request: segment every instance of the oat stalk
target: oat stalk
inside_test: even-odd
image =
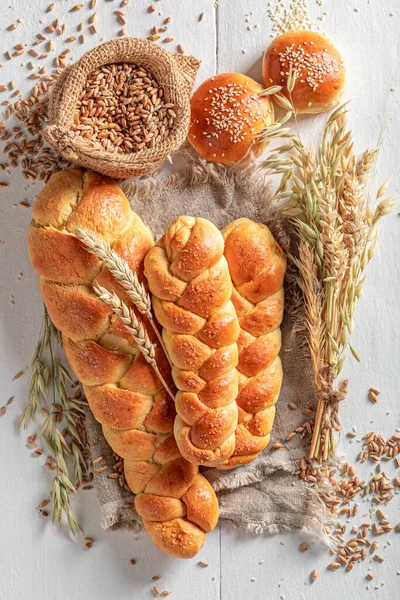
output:
[[[261,164],[268,174],[281,174],[281,180],[274,199],[288,198],[284,212],[294,227],[298,242],[297,256],[293,258],[298,274],[298,283],[303,295],[306,331],[318,394],[318,404],[310,453],[311,458],[326,460],[334,451],[334,431],[341,429],[338,414],[338,404],[345,397],[348,381],[341,381],[336,388],[334,384],[342,369],[347,348],[356,359],[360,360],[359,352],[348,342],[354,327],[354,313],[365,282],[365,270],[376,251],[379,220],[392,210],[396,203],[392,196],[384,198],[388,182],[379,187],[374,204],[370,201],[368,188],[371,174],[378,154],[378,148],[366,151],[359,160],[355,154],[351,134],[346,121],[347,105],[342,105],[327,120],[320,145],[313,149],[305,149],[299,136],[285,130],[285,136],[291,143],[277,149]],[[287,97],[277,93],[288,115],[294,115],[298,132],[296,116],[289,88]],[[266,137],[271,130],[274,135],[282,128],[272,125],[263,132]],[[293,78],[291,89],[296,84]],[[285,122],[285,114],[280,120]]]
[[[119,317],[133,337],[145,359],[151,365],[162,384],[172,399],[174,400],[174,395],[167,384],[158,367],[155,357],[155,346],[151,341],[145,328],[142,322],[138,320],[132,308],[129,308],[117,295],[114,291],[110,291],[98,284],[94,284],[93,289],[99,299],[112,309],[115,314]]]
[[[46,309],[45,310],[38,342],[30,364],[31,378],[27,404],[17,421],[16,425],[17,429],[23,424],[26,431],[39,413],[43,419],[38,431],[34,436],[36,440],[43,439],[50,453],[45,466],[55,472],[51,491],[53,524],[61,526],[63,513],[66,517],[70,530],[75,538],[81,529],[71,507],[71,496],[82,482],[83,470],[87,471],[90,458],[82,434],[84,426],[82,401],[77,398],[71,398],[68,394],[68,387],[73,381],[69,372],[58,360],[56,349],[61,343],[61,335],[51,321]]]
[[[144,285],[139,280],[136,273],[132,271],[126,261],[119,256],[111,247],[109,243],[99,240],[94,234],[86,232],[80,229],[75,229],[74,233],[79,240],[85,244],[88,252],[94,255],[106,266],[113,276],[116,281],[120,284],[127,293],[128,297],[134,304],[141,314],[145,315],[149,321],[165,354],[170,365],[172,366],[161,335],[153,316],[151,308],[151,299]]]

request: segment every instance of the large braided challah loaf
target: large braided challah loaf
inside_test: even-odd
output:
[[[174,404],[121,321],[96,296],[92,288],[94,281],[114,291],[128,303],[126,295],[105,267],[92,255],[88,253],[72,232],[77,228],[94,234],[99,239],[109,242],[116,251],[142,279],[144,256],[153,244],[152,234],[129,206],[128,200],[114,182],[97,174],[75,169],[54,174],[37,199],[33,209],[33,217],[29,230],[29,248],[32,265],[40,276],[40,288],[50,316],[63,335],[64,348],[73,371],[83,384],[86,396],[96,419],[102,424],[105,437],[113,450],[123,457],[126,482],[136,495],[135,505],[151,538],[161,550],[176,557],[187,558],[194,556],[204,544],[205,532],[214,529],[218,518],[218,504],[211,486],[198,472],[198,467],[184,460],[178,450],[173,435],[175,412]],[[163,377],[171,382],[170,368],[161,350],[157,348],[156,359]],[[144,323],[151,337],[153,333],[148,323]]]
[[[171,224],[166,233],[147,255],[145,261],[145,273],[152,295],[153,308],[158,321],[163,327],[163,339],[173,365],[172,374],[178,391],[175,402],[178,415],[175,421],[174,431],[177,444],[184,458],[193,463],[210,466],[219,464],[228,459],[234,451],[238,410],[235,400],[238,390],[238,375],[236,369],[238,355],[236,342],[239,332],[239,326],[235,310],[231,301],[232,285],[226,260],[223,255],[224,247],[222,235],[213,224],[204,219],[183,216],[178,218]]]
[[[236,432],[236,446],[233,455],[218,468],[227,469],[252,461],[268,444],[275,414],[275,404],[279,396],[282,380],[282,366],[278,355],[281,345],[281,335],[280,326],[283,317],[284,301],[283,283],[286,269],[286,259],[282,250],[267,227],[260,223],[256,223],[246,218],[241,218],[226,226],[222,231],[225,242],[225,256],[227,260],[233,284],[232,300],[238,316],[240,325],[240,333],[238,341],[239,355],[238,369],[239,377],[239,393],[236,399],[239,410],[239,422]]]

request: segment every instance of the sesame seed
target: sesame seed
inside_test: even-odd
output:
[[[322,52],[315,51],[307,52],[302,45],[298,45],[292,44],[279,54],[279,59],[281,67],[280,75],[283,77],[288,76],[290,72],[296,72],[297,77],[302,82],[306,82],[314,92],[320,84],[324,82],[325,78],[334,72],[336,73],[343,67],[343,63],[339,63],[336,59],[328,56]],[[315,45],[311,40],[310,43],[311,46]]]

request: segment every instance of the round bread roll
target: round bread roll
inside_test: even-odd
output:
[[[273,122],[274,117],[273,106],[269,98],[257,96],[264,90],[262,86],[252,79],[242,74],[234,73],[221,73],[207,80],[196,90],[191,101],[191,123],[188,137],[189,141],[202,157],[209,161],[230,165],[248,160],[252,154],[259,155],[268,143],[257,138],[257,134],[265,127]]]
[[[298,113],[305,113],[316,114],[330,110],[339,104],[345,85],[345,68],[340,54],[330,41],[322,34],[306,30],[297,30],[285,33],[276,37],[264,55],[262,69],[263,78],[266,86],[279,85],[286,86],[288,76],[291,70],[296,72],[296,82],[291,97],[294,106]],[[287,88],[281,91],[288,97]]]

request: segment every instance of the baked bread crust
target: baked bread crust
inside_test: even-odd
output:
[[[286,85],[290,71],[296,71],[296,80],[294,88],[290,95],[293,106],[298,113],[318,114],[335,108],[342,98],[345,86],[346,73],[343,61],[338,51],[328,38],[320,33],[309,30],[294,30],[282,34],[276,37],[264,54],[262,66],[262,75],[267,88],[274,85],[284,86],[282,92],[285,96],[289,97]]]
[[[259,137],[260,132],[274,122],[274,111],[272,102],[268,96],[258,96],[264,90],[261,85],[251,78],[239,73],[229,72],[215,75],[202,83],[192,96],[191,103],[191,122],[187,140],[206,161],[230,165],[247,162],[254,156],[259,156],[268,144],[268,140]]]
[[[228,469],[251,462],[268,445],[275,414],[275,404],[279,396],[282,380],[282,368],[279,353],[281,345],[281,335],[280,326],[283,317],[284,303],[283,281],[286,269],[286,259],[282,250],[267,227],[243,217],[233,222],[222,230],[225,243],[225,254],[233,284],[232,300],[238,316],[240,327],[240,334],[238,339],[239,359],[237,368],[239,381],[239,392],[236,400],[239,410],[239,420],[237,429],[235,450],[231,457],[217,468]]]
[[[175,407],[151,367],[145,360],[132,337],[121,322],[108,307],[97,298],[92,288],[94,281],[114,291],[129,304],[126,294],[99,260],[89,253],[73,233],[76,227],[110,243],[113,248],[143,280],[143,259],[153,244],[152,234],[137,215],[131,211],[128,201],[116,183],[95,173],[75,169],[55,173],[38,197],[34,206],[28,236],[29,253],[33,267],[40,276],[40,288],[51,319],[63,334],[64,349],[72,369],[81,382],[89,404],[95,417],[102,425],[105,437],[112,449],[123,458],[126,482],[136,496],[135,505],[151,538],[158,548],[170,555],[181,558],[192,558],[204,544],[206,532],[214,528],[218,519],[218,503],[214,492],[207,480],[198,473],[198,467],[183,459],[177,447],[173,434]],[[171,383],[170,367],[160,347],[156,351],[156,360],[165,379]],[[154,331],[139,314],[150,336],[154,340]]]
[[[216,466],[229,458],[234,450],[238,410],[235,400],[238,389],[238,373],[235,368],[238,360],[237,342],[239,327],[236,312],[231,301],[232,285],[227,263],[223,254],[224,246],[222,235],[214,225],[205,219],[182,216],[173,221],[162,238],[148,253],[145,259],[145,273],[152,296],[153,309],[157,319],[163,327],[163,339],[173,366],[172,375],[178,391],[175,401],[177,416],[175,420],[174,432],[178,447],[183,457],[192,463],[209,466]]]

